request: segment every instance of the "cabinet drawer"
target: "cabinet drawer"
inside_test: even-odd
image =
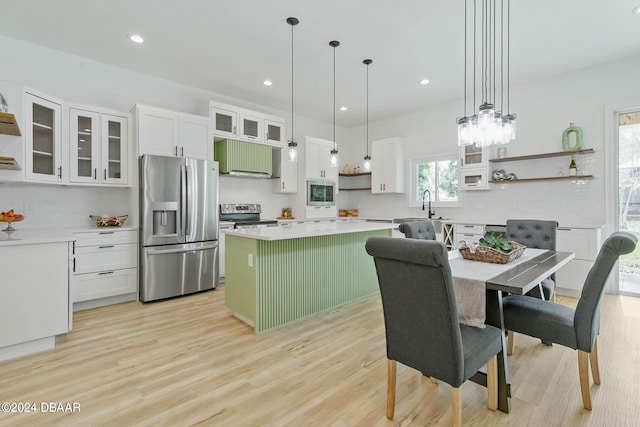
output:
[[[135,268],[137,265],[137,244],[126,244],[116,245],[106,244],[106,245],[83,247],[76,247],[75,256],[74,274],[80,274],[114,270],[119,270],[129,268]]]
[[[71,281],[71,294],[72,302],[78,302],[130,293],[137,292],[137,268],[132,269],[75,275]]]
[[[582,291],[585,280],[593,264],[591,261],[578,260],[574,259],[559,270],[556,274],[556,287],[579,291]]]
[[[112,230],[98,230],[86,232],[80,232],[74,233],[76,240],[75,246],[78,247],[121,244],[128,243],[137,243],[138,230]]]
[[[559,228],[557,232],[557,250],[560,251],[575,252],[575,260],[585,260],[594,261],[599,250],[600,242],[600,230],[592,229],[581,229]]]
[[[484,225],[457,224],[455,224],[454,229],[455,233],[462,234],[479,234],[484,235]]]

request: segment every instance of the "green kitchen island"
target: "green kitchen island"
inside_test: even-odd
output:
[[[378,292],[376,272],[373,260],[365,251],[365,242],[371,236],[391,236],[391,230],[398,224],[358,221],[323,221],[239,230],[225,231],[225,303],[233,311],[235,316],[253,327],[256,334],[261,333]]]

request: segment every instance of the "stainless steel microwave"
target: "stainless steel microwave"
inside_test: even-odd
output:
[[[332,181],[313,181],[309,180],[307,183],[307,206],[335,206],[335,189],[336,183]]]

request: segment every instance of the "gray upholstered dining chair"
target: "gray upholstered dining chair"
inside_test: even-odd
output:
[[[597,337],[599,333],[600,309],[606,281],[619,256],[634,251],[638,240],[633,234],[626,232],[615,232],[605,242],[601,248],[595,261],[586,278],[580,299],[575,310],[569,307],[551,302],[520,295],[508,295],[503,300],[503,308],[505,327],[511,335],[513,331],[565,346],[577,350],[581,392],[584,409],[592,409],[589,386],[589,362],[595,384],[600,384],[600,379],[597,355]]]
[[[387,418],[392,419],[394,415],[395,399],[396,361],[413,368],[434,379],[442,380],[452,386],[452,425],[459,425],[461,421],[461,385],[483,366],[487,365],[488,408],[493,410],[497,408],[497,355],[501,350],[501,330],[489,325],[485,329],[459,324],[452,277],[446,248],[443,243],[437,241],[383,237],[370,237],[366,243],[366,250],[374,258],[381,294],[386,333],[388,379],[387,384]]]
[[[558,221],[521,219],[515,219],[506,221],[506,235],[509,240],[525,245],[526,247],[539,249],[556,250],[556,238],[558,225]],[[555,275],[543,280],[539,286],[532,289],[528,294],[530,296],[541,298],[540,287],[541,285],[545,300],[555,300],[555,290],[556,284],[555,279]]]
[[[430,221],[414,221],[400,224],[399,229],[407,238],[417,239],[436,240],[436,236],[435,229],[433,225]]]

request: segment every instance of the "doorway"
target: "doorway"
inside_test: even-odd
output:
[[[617,122],[617,145],[618,157],[617,161],[618,179],[618,229],[631,232],[640,237],[640,108],[634,111],[620,112],[616,114]],[[618,293],[640,297],[640,244],[633,253],[619,259],[619,270]]]

